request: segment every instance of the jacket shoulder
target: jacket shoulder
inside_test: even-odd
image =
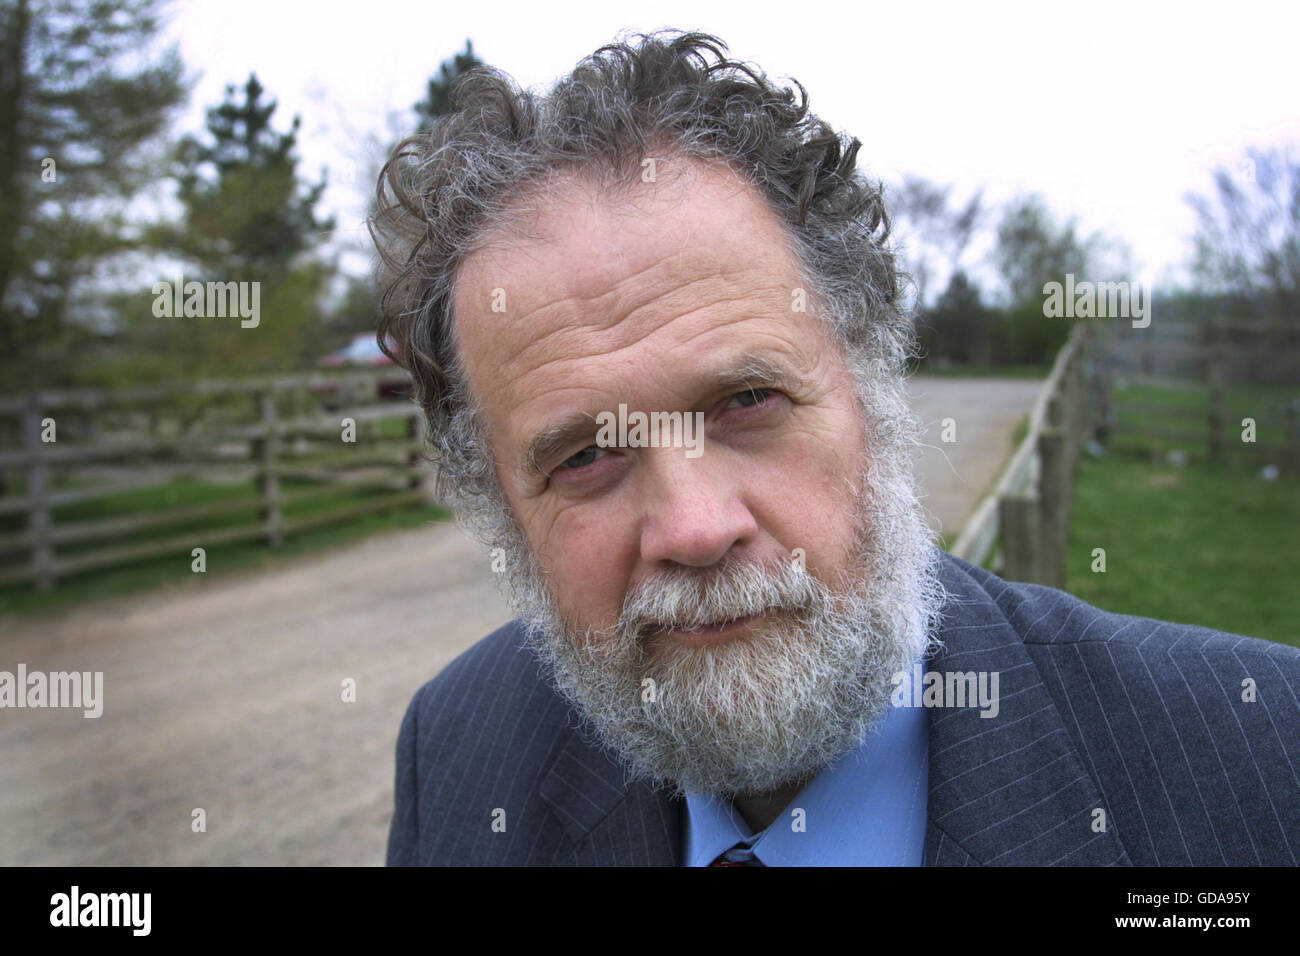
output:
[[[518,620],[512,620],[480,640],[457,656],[437,674],[425,682],[414,694],[410,706],[417,714],[421,726],[428,728],[470,715],[482,704],[484,689],[504,684],[517,687],[527,680],[536,677],[537,663],[526,643],[525,630]]]
[[[569,708],[544,678],[519,622],[514,620],[468,648],[414,694],[403,719],[396,748],[395,804],[388,845],[388,865],[484,865],[547,862],[560,848],[539,835],[550,830],[545,809],[537,799],[541,779],[572,731]]]
[[[1300,792],[1295,789],[1296,741],[1300,739],[1300,649],[1205,627],[1103,611],[1065,592],[1038,585],[1008,582],[950,556],[944,574],[983,615],[1004,620],[1025,648],[1090,776],[1100,786],[1109,820],[1117,826],[1132,861],[1141,865],[1295,865],[1300,854]]]
[[[1201,659],[1233,659],[1275,666],[1294,679],[1300,675],[1300,648],[1196,625],[1106,611],[1062,590],[1035,584],[1005,581],[994,574],[952,556],[944,556],[955,570],[971,581],[992,600],[1025,644],[1055,656],[1081,652],[1076,645],[1102,645],[1132,661],[1141,661],[1147,666],[1160,661],[1184,663]]]

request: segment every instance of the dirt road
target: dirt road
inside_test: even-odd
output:
[[[462,650],[510,617],[494,586],[489,563],[452,525],[382,535],[342,550],[284,562],[270,571],[198,576],[188,586],[81,606],[61,615],[0,619],[0,671],[103,671],[103,716],[86,719],[78,709],[0,709],[0,865],[306,864],[367,865],[382,863],[392,798],[393,744],[402,713],[414,690]],[[958,530],[1007,457],[1014,430],[1034,400],[1035,382],[914,378],[915,409],[927,424],[927,449],[918,464],[929,508],[946,533]],[[952,418],[957,441],[942,442],[945,418]],[[355,701],[346,701],[348,680],[355,682]]]

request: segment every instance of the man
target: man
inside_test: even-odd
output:
[[[411,368],[437,449],[441,492],[500,562],[518,619],[474,646],[416,693],[399,734],[390,864],[1295,864],[1300,823],[1295,771],[1297,652],[1260,641],[1104,613],[1050,588],[1010,584],[935,549],[913,484],[910,453],[916,440],[901,377],[912,342],[880,191],[854,170],[858,141],[844,142],[798,100],[700,34],[657,34],[602,48],[541,99],[487,70],[460,87],[460,111],[401,147],[383,175],[374,232],[382,258],[384,329]]]

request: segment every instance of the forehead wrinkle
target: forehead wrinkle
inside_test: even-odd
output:
[[[505,376],[514,382],[526,375],[532,376],[544,372],[550,366],[587,360],[595,358],[613,360],[621,353],[639,346],[660,334],[670,334],[675,338],[672,344],[679,347],[690,343],[700,336],[768,317],[763,309],[752,309],[753,314],[729,320],[721,324],[715,322],[684,337],[679,326],[683,317],[704,309],[714,308],[749,299],[751,293],[740,291],[735,294],[721,295],[706,305],[693,307],[689,312],[674,314],[649,330],[636,332],[633,340],[607,349],[600,343],[575,343],[581,354],[565,354],[530,362],[528,356],[560,334],[599,336],[616,334],[616,328],[633,319],[634,313],[653,303],[648,303],[616,322],[604,327],[582,323],[562,324],[547,330],[526,344],[510,358],[502,361],[500,367],[512,374]]]
[[[654,304],[654,300],[636,306],[626,314],[611,321],[601,321],[595,316],[584,315],[582,310],[574,310],[552,323],[530,321],[568,301],[593,301],[618,292],[617,286],[595,297],[575,295],[564,296],[530,307],[511,324],[516,327],[526,322],[532,325],[552,325],[534,333],[531,339],[520,344],[514,355],[499,362],[501,368],[508,369],[522,360],[527,353],[545,345],[556,336],[569,333],[580,333],[585,330],[597,333],[609,331],[622,324],[644,308]],[[475,316],[472,311],[470,321],[479,327],[480,335],[485,327],[482,313]],[[536,365],[529,365],[521,374],[526,374],[542,368],[553,360],[548,360]],[[640,274],[663,264],[665,260],[659,259]],[[691,280],[687,285],[707,280],[707,276]],[[657,295],[654,299],[661,299],[670,292]],[[639,336],[637,342],[645,338],[651,332]],[[671,291],[683,290],[688,286],[680,286]],[[601,351],[602,355],[615,353]]]
[[[638,319],[643,310],[654,307],[675,296],[689,295],[692,288],[702,283],[719,282],[723,286],[709,306],[771,295],[774,289],[790,287],[792,276],[790,265],[794,265],[793,277],[795,286],[802,285],[799,270],[783,240],[776,245],[786,255],[773,258],[771,244],[760,242],[761,254],[753,258],[723,254],[736,249],[723,248],[706,263],[700,263],[700,244],[690,245],[684,241],[674,251],[661,254],[653,262],[634,273],[612,279],[614,285],[595,295],[584,295],[569,282],[568,294],[528,307],[515,326],[561,308],[565,314],[556,319],[553,327],[534,334],[532,340],[521,344],[514,357],[499,364],[502,369],[522,363],[528,365],[528,370],[543,368],[549,360],[533,366],[525,357],[526,353],[547,345],[558,335],[576,333],[587,330],[597,334],[611,330],[629,321]],[[565,302],[596,302],[618,293],[624,285],[655,270],[672,269],[683,260],[697,272],[693,277],[682,279],[678,268],[668,289],[634,291],[635,298],[650,297],[618,317],[616,308],[604,320],[581,308],[562,309]],[[477,271],[480,279],[491,272],[499,259],[508,253],[490,247],[484,250],[470,271]],[[516,255],[528,246],[529,260],[544,266],[533,243],[509,243]],[[659,323],[665,326],[687,313],[675,314]],[[652,330],[637,336],[638,342],[656,331]],[[735,281],[734,276],[746,276],[748,281]],[[744,264],[728,268],[730,264],[738,261]],[[707,307],[696,305],[690,312]],[[590,354],[590,346],[579,346]],[[778,229],[776,237],[785,240]],[[491,329],[483,329],[490,337]],[[599,353],[614,354],[617,350]]]
[[[599,314],[586,313],[582,310],[569,310],[578,314],[562,315],[557,325],[525,345],[524,349],[532,348],[560,332],[581,330],[606,331],[638,317],[639,313],[675,296],[686,294],[693,287],[703,283],[722,281],[724,288],[705,305],[674,314],[662,324],[666,325],[693,311],[738,300],[754,294],[756,285],[786,287],[780,280],[757,283],[743,283],[729,281],[731,277],[755,271],[753,265],[747,265],[731,269],[722,268],[684,280],[673,280],[670,288],[650,292],[649,298],[629,309],[621,315],[611,314],[605,322]],[[620,292],[620,287],[653,270],[667,265],[669,259],[682,258],[684,251],[658,259],[651,265],[630,275],[619,278],[612,287],[597,295],[567,294],[529,307],[519,321],[537,317],[568,302],[595,302]]]
[[[675,248],[661,250],[649,264],[630,274],[609,277],[609,268],[593,277],[591,284],[613,282],[613,287],[595,294],[585,294],[575,287],[580,284],[571,279],[569,292],[556,299],[536,305],[529,311],[537,311],[568,299],[595,301],[606,297],[622,285],[659,268],[671,268],[677,260],[686,260],[691,265],[699,264],[701,251],[721,247],[708,265],[708,275],[688,281],[685,286],[712,277],[727,276],[751,270],[757,258],[742,254],[732,233],[701,236],[695,227],[687,234],[680,234],[680,223],[670,223],[650,235],[638,238],[641,242],[629,246],[631,253],[648,247],[650,251],[677,236]],[[539,263],[536,251],[549,249],[552,242],[545,242],[540,234],[522,238],[518,235],[508,236],[510,225],[502,226],[502,234],[483,244],[470,256],[478,272],[511,271],[500,262],[508,256],[530,253],[526,258]],[[758,237],[764,240],[775,239],[775,247],[788,256],[792,253],[787,236],[780,227],[773,231],[759,227],[743,246],[754,246]],[[582,224],[557,223],[550,240],[563,242],[583,234]],[[614,201],[605,207],[615,216],[624,215],[625,202]],[[726,268],[733,260],[745,263],[735,268]],[[771,248],[773,243],[764,241],[758,244]],[[597,246],[603,251],[605,244],[598,242]],[[758,261],[771,258],[763,255]]]
[[[586,294],[573,287],[577,284],[572,281],[567,282],[565,291],[556,298],[530,305],[524,312],[524,316],[542,313],[570,301],[587,303],[596,302],[618,293],[622,285],[639,277],[665,264],[668,259],[679,257],[683,253],[674,253],[659,258],[642,269],[619,278],[608,288],[595,294]],[[506,285],[500,287],[508,290]],[[479,267],[485,270],[486,266]]]
[[[552,222],[548,234],[535,226],[533,231],[517,230],[513,220],[504,223],[471,254],[478,272],[511,272],[502,261],[508,257],[525,255],[533,262],[540,262],[539,252],[549,252],[554,244],[570,244],[584,240],[593,261],[605,263],[611,258],[596,259],[597,254],[607,250],[608,225],[601,222],[574,222],[561,219]],[[557,299],[534,306],[530,311],[538,311],[555,303],[571,299],[588,302],[602,299],[616,292],[620,286],[662,267],[671,267],[674,261],[686,258],[695,263],[700,249],[699,241],[692,244],[687,236],[681,236],[673,249],[664,249],[658,240],[679,234],[671,223],[648,236],[639,236],[637,243],[623,243],[615,260],[619,267],[635,253],[647,250],[654,256],[649,263],[633,272],[614,276],[611,268],[589,270],[594,274],[584,284],[571,271],[568,275],[567,291]],[[647,210],[629,211],[629,201],[619,198],[606,196],[589,203],[590,207],[607,213],[613,218],[649,219]],[[581,285],[611,286],[593,295],[581,292]],[[549,204],[544,218],[554,219],[554,208]],[[541,210],[534,210],[534,216],[542,216]]]
[[[809,372],[819,363],[809,352],[810,346],[816,347],[818,332],[815,328],[802,330],[783,321],[769,322],[771,317],[760,312],[721,325],[699,330],[675,343],[677,348],[686,348],[698,339],[712,335],[733,333],[739,328],[750,326],[749,333],[757,338],[749,352],[767,348],[774,354],[787,356],[792,367]],[[751,328],[754,322],[767,323],[757,329]],[[722,351],[726,349],[725,343],[711,351]],[[801,331],[805,332],[803,336],[796,334]]]

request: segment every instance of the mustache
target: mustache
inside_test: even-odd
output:
[[[644,638],[658,631],[677,629],[688,630],[728,623],[738,619],[772,612],[805,613],[822,604],[827,599],[827,589],[816,577],[790,562],[765,563],[726,558],[717,566],[704,570],[679,567],[660,569],[631,589],[625,598],[617,626],[622,633]]]

